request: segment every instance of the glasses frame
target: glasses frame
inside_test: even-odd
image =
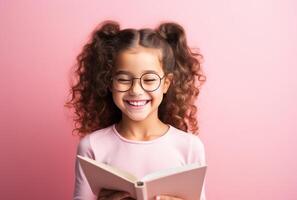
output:
[[[151,92],[156,91],[160,87],[162,80],[166,75],[166,72],[161,78],[157,73],[147,72],[148,73],[143,73],[140,78],[133,77],[129,80],[133,82],[131,84],[130,82],[130,86],[127,90],[121,91],[123,90],[117,90],[116,88],[112,87],[112,88],[119,92],[126,92],[130,90],[134,83],[134,79],[139,79],[140,81],[140,85],[143,90],[147,92]],[[144,89],[143,84],[142,86],[141,78],[145,75],[147,74],[153,74],[157,75],[159,79],[160,79],[159,84],[157,88],[153,90],[148,90]],[[111,82],[112,86],[114,85],[112,83],[113,79],[114,75],[113,77],[112,75]]]

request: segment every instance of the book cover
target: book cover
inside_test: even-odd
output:
[[[139,200],[153,200],[156,195],[165,194],[182,198],[188,200],[199,200],[201,193],[205,177],[207,166],[202,166],[198,163],[190,164],[179,167],[175,167],[161,170],[151,173],[139,179],[137,177],[130,173],[114,167],[94,160],[90,158],[77,155],[77,157],[84,173],[94,194],[99,194],[101,188],[130,192],[132,198]]]

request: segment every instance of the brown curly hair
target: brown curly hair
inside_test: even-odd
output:
[[[160,23],[156,29],[143,28],[138,30],[129,28],[121,30],[119,23],[111,20],[107,20],[102,23],[92,32],[90,40],[83,48],[81,53],[76,58],[77,62],[74,67],[74,78],[77,78],[75,83],[72,78],[70,91],[71,99],[64,106],[68,108],[74,107],[75,111],[75,127],[72,132],[77,131],[79,136],[82,137],[96,130],[104,128],[120,121],[121,119],[121,110],[113,103],[112,94],[109,88],[116,57],[120,52],[138,45],[143,47],[157,49],[161,51],[163,69],[166,74],[173,73],[173,80],[158,109],[158,116],[163,123],[167,123],[179,129],[187,132],[190,131],[194,134],[198,134],[198,126],[196,117],[197,109],[194,102],[198,95],[200,86],[206,81],[206,77],[202,74],[201,63],[203,56],[199,53],[193,51],[188,47],[184,30],[182,26],[174,22],[166,22]],[[194,85],[199,81],[199,86]]]

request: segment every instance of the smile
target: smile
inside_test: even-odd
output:
[[[136,108],[140,109],[145,107],[151,100],[142,100],[134,101],[127,100],[123,101],[127,104],[125,105],[129,105],[127,106],[131,108]]]

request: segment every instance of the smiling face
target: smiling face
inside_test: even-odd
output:
[[[116,105],[122,112],[122,118],[126,120],[140,121],[147,120],[151,120],[153,121],[158,120],[158,108],[161,103],[163,98],[163,94],[166,93],[170,85],[172,78],[172,74],[168,74],[166,78],[166,75],[161,81],[159,88],[153,91],[149,92],[145,91],[141,86],[140,79],[134,79],[133,84],[127,92],[122,92],[116,91],[114,85],[111,89],[113,100]],[[162,78],[164,76],[164,72],[162,68],[162,65],[159,59],[157,50],[140,47],[136,49],[124,51],[118,55],[116,64],[115,73],[122,71],[125,73],[120,73],[123,79],[120,80],[128,79],[128,77],[135,78],[139,78],[148,71],[153,71],[157,74]]]

